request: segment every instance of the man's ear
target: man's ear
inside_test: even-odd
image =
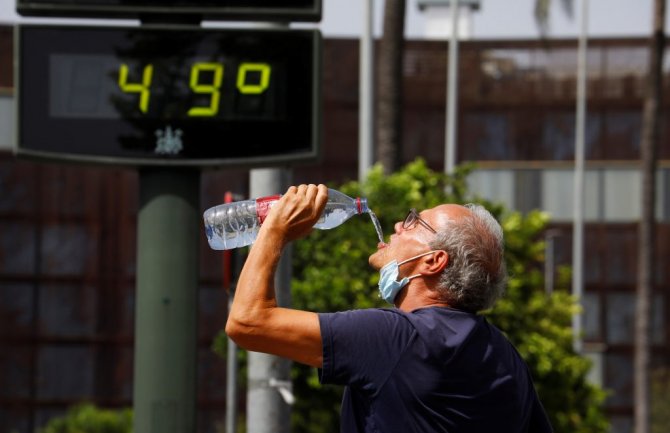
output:
[[[440,273],[445,269],[449,261],[449,256],[447,252],[443,250],[437,250],[432,254],[424,256],[422,274],[427,275],[432,275]]]

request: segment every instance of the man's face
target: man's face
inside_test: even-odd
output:
[[[390,237],[387,243],[378,243],[378,250],[369,257],[369,263],[373,268],[378,269],[395,259],[399,262],[405,259],[429,250],[428,243],[435,234],[435,229],[431,222],[437,216],[436,207],[419,213],[415,211],[411,211],[403,221],[396,222],[394,226],[394,232]]]

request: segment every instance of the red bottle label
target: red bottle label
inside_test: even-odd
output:
[[[274,195],[272,196],[264,197],[256,199],[256,211],[259,223],[262,225],[273,204],[280,199],[281,195]]]

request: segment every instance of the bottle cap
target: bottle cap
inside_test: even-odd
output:
[[[360,214],[367,212],[369,212],[369,209],[367,203],[367,199],[358,197],[356,199],[357,213]]]

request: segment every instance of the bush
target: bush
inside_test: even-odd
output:
[[[65,416],[51,419],[39,433],[132,433],[132,410],[128,408],[117,410],[110,410],[100,409],[89,403],[85,403],[73,407],[68,410]]]

